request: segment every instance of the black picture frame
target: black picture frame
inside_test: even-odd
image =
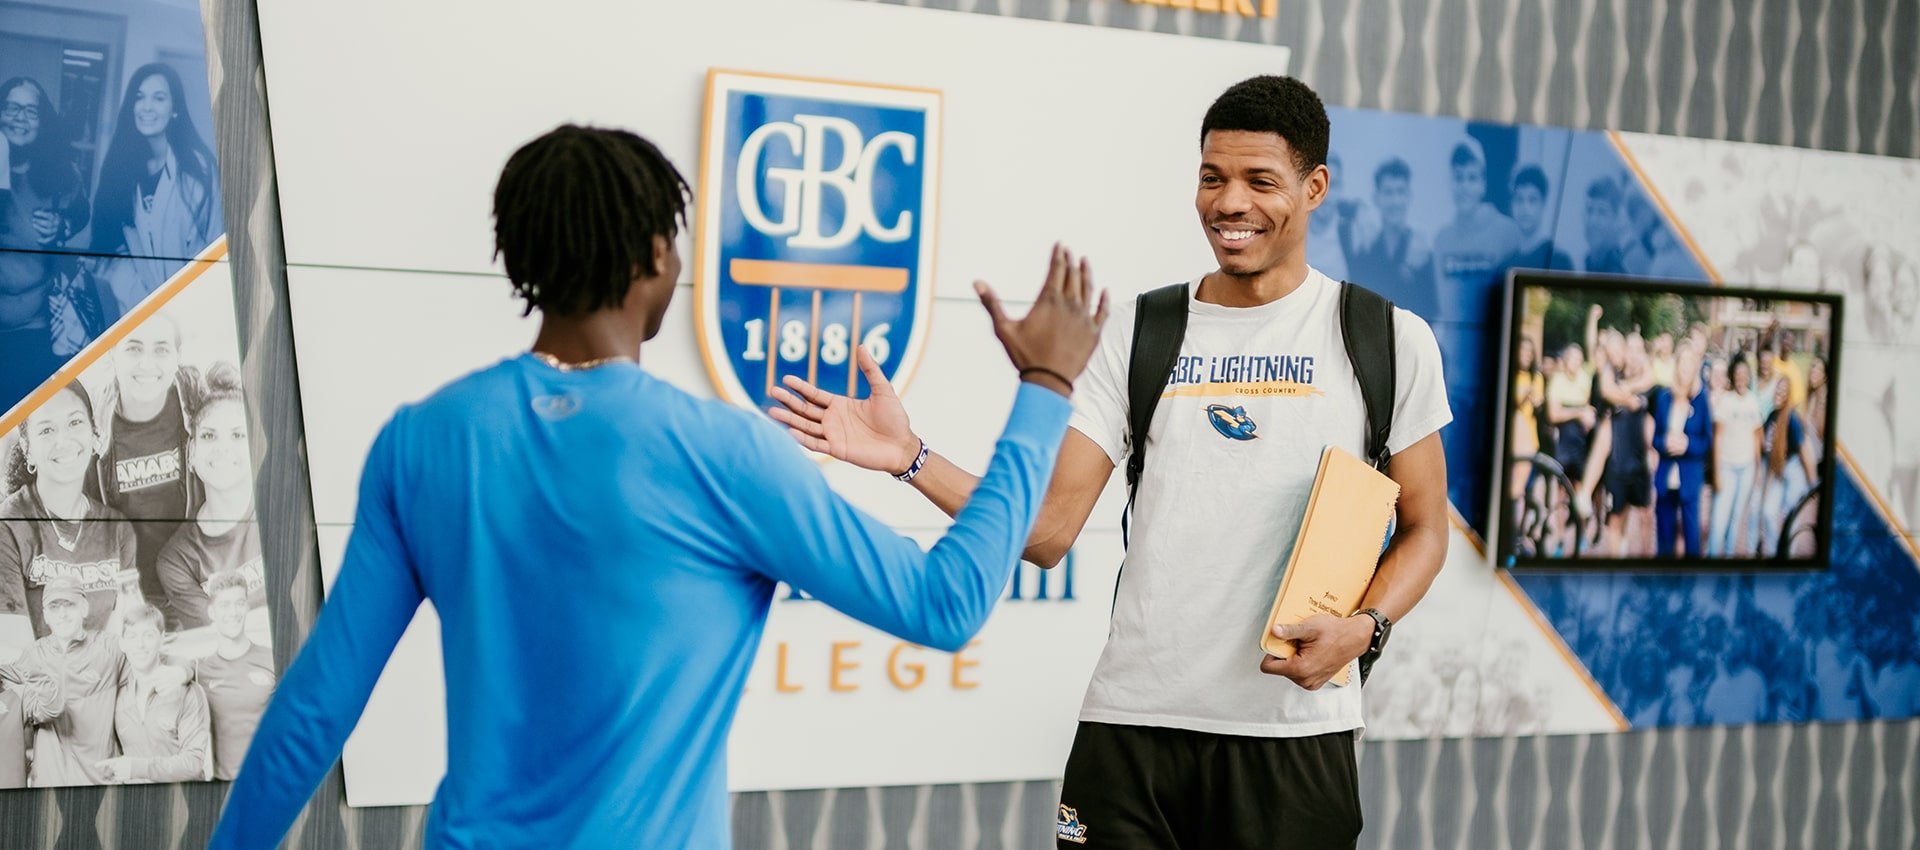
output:
[[[1527,269],[1509,270],[1505,285],[1497,394],[1496,452],[1491,465],[1494,474],[1488,527],[1493,534],[1495,567],[1530,573],[1590,573],[1612,571],[1684,573],[1763,573],[1820,571],[1830,568],[1835,494],[1837,418],[1843,369],[1844,298],[1841,294],[1705,284],[1691,281]],[[1739,299],[1819,305],[1826,307],[1826,403],[1818,476],[1788,515],[1811,499],[1815,505],[1812,554],[1802,557],[1749,555],[1716,557],[1689,555],[1638,557],[1586,556],[1581,554],[1546,556],[1521,545],[1513,490],[1514,468],[1523,461],[1514,458],[1512,395],[1518,368],[1516,353],[1526,316],[1526,294],[1540,290],[1551,292],[1621,293],[1639,296],[1672,294],[1685,298]],[[1559,469],[1557,461],[1538,454],[1525,461],[1548,473]],[[1792,522],[1782,522],[1782,538],[1790,536]],[[1533,491],[1531,474],[1524,491]]]

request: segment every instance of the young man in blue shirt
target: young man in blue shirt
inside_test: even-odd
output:
[[[862,621],[914,642],[952,651],[979,630],[1019,561],[1072,409],[1067,396],[1096,344],[1106,305],[1095,306],[1087,268],[1056,247],[1046,283],[1027,318],[1009,320],[988,288],[978,290],[1024,383],[974,501],[928,552],[843,501],[782,431],[756,414],[685,394],[639,367],[641,345],[658,331],[681,268],[673,240],[685,217],[686,182],[652,144],[628,132],[564,126],[526,145],[509,160],[495,194],[496,246],[517,292],[543,319],[531,352],[468,375],[397,413],[375,440],[362,477],[355,526],[339,577],[302,653],[286,674],[254,739],[211,847],[274,847],[338,755],[394,645],[423,600],[432,599],[442,624],[448,698],[449,764],[426,825],[428,847],[730,847],[724,745],[777,582],[786,582]]]

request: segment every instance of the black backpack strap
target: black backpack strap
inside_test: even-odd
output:
[[[1151,290],[1138,296],[1128,376],[1128,406],[1130,447],[1126,471],[1129,496],[1127,514],[1123,516],[1123,540],[1133,502],[1144,468],[1148,430],[1159,401],[1176,365],[1188,318],[1189,284],[1181,283]]]
[[[1387,447],[1392,427],[1397,365],[1392,301],[1364,287],[1348,282],[1342,284],[1341,303],[1341,326],[1345,348],[1356,375],[1367,416],[1366,452],[1368,462],[1384,474],[1391,458]]]

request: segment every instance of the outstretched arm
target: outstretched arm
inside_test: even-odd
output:
[[[1096,345],[1105,316],[1104,298],[1095,310],[1084,267],[1077,268],[1056,248],[1053,271],[1028,317],[1018,322],[1008,319],[990,290],[981,286],[981,297],[1023,383],[986,475],[977,481],[952,467],[953,477],[964,478],[967,494],[952,508],[956,521],[928,553],[845,502],[826,485],[822,474],[789,446],[755,444],[751,462],[766,478],[785,482],[785,487],[742,486],[729,492],[746,556],[773,577],[791,583],[857,619],[901,637],[936,648],[958,650],[981,627],[1004,588],[1030,532],[1072,409],[1065,396]],[[804,418],[787,409],[784,418],[804,446],[827,449],[829,428],[824,419]],[[877,392],[891,394],[869,359],[862,361]],[[831,426],[837,434],[854,423],[843,416]],[[871,441],[858,444],[858,450],[873,449]],[[735,475],[730,480],[751,480],[753,476]]]
[[[915,460],[922,445],[895,391],[876,362],[861,348],[854,355],[872,390],[866,399],[856,399],[822,390],[792,375],[772,395],[782,405],[769,411],[805,447],[870,470],[899,474]],[[1115,466],[1098,444],[1079,431],[1069,430],[1057,449],[1057,462],[1023,553],[1024,559],[1046,568],[1056,565],[1073,545]],[[931,452],[911,486],[948,515],[957,517],[974,496],[981,479],[936,452]],[[1049,270],[1048,285],[1065,284],[1070,272],[1078,279],[1078,286],[1091,292],[1091,272],[1083,261],[1076,267],[1071,255],[1056,246]],[[1030,377],[1056,389],[1064,389],[1051,376],[1034,373]],[[998,299],[983,295],[990,311],[999,312]],[[1101,297],[1098,318],[1104,322],[1105,297]],[[1077,366],[1070,377],[1081,374]]]

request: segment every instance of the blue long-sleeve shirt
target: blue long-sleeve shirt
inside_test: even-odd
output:
[[[753,413],[692,397],[628,364],[565,373],[524,355],[464,378],[396,414],[376,439],[363,472],[355,525],[338,579],[302,651],[285,676],[256,734],[210,847],[263,848],[275,846],[340,752],[397,640],[424,599],[432,599],[441,621],[447,693],[448,765],[426,825],[429,847],[729,848],[724,745],[778,580],[787,582],[855,618],[909,641],[947,650],[960,648],[983,624],[1012,574],[1044,494],[1071,409],[1063,396],[1023,384],[987,473],[948,533],[927,552],[845,502],[783,431]]]

